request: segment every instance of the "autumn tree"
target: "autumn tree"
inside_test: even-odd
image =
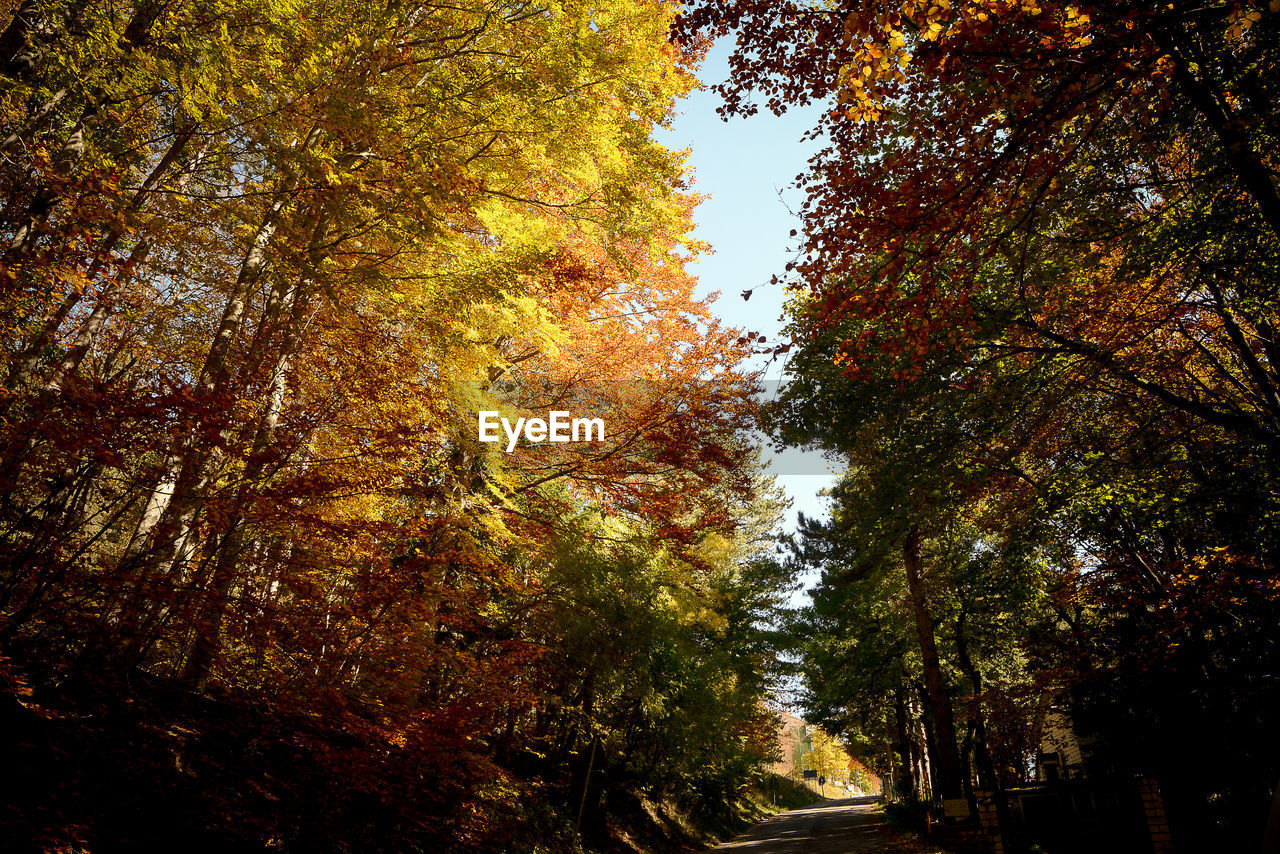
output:
[[[829,143],[800,181],[808,190],[799,258],[784,277],[798,289],[796,339],[812,356],[799,367],[793,409],[868,406],[873,428],[858,436],[812,418],[828,447],[864,447],[893,464],[879,473],[937,483],[945,500],[988,522],[1004,539],[1044,543],[1061,586],[1053,605],[1068,631],[1036,636],[1048,645],[1040,666],[1092,685],[1090,726],[1108,742],[1112,765],[1160,772],[1188,839],[1212,838],[1212,825],[1252,838],[1279,766],[1256,723],[1269,691],[1228,689],[1233,673],[1270,672],[1276,599],[1269,591],[1275,564],[1274,454],[1276,181],[1276,11],[1266,4],[921,3],[908,6],[745,2],[694,5],[684,19],[685,32],[733,32],[739,48],[723,91],[729,114],[819,101],[828,105],[817,132]],[[1163,762],[1156,743],[1182,743],[1197,729],[1234,734],[1194,773]],[[938,409],[902,422],[874,420],[909,408],[914,398]],[[1140,614],[1165,613],[1160,631]],[[1209,815],[1226,803],[1232,817]]]
[[[513,837],[529,806],[512,782],[523,746],[542,742],[535,722],[559,694],[545,655],[574,636],[556,610],[555,548],[593,514],[638,544],[614,550],[594,542],[581,562],[634,586],[624,614],[581,594],[603,619],[650,621],[661,639],[635,638],[657,681],[677,670],[685,690],[632,694],[574,724],[556,760],[581,752],[580,733],[608,731],[608,763],[686,795],[710,779],[727,791],[753,766],[765,648],[755,618],[778,578],[746,574],[750,548],[730,545],[764,487],[752,477],[746,426],[755,386],[738,333],[719,324],[682,265],[696,253],[683,156],[658,145],[652,133],[691,85],[698,52],[667,40],[675,6],[650,0],[542,6],[494,0],[458,4],[86,3],[28,0],[0,20],[1,341],[6,355],[0,410],[0,614],[7,731],[22,732],[17,767],[36,768],[41,751],[84,754],[83,770],[55,761],[12,797],[14,834],[42,847],[155,847],[181,833],[222,847],[445,849]],[[501,449],[477,440],[479,409],[528,414],[578,406],[609,423],[601,444]],[[665,762],[657,745],[685,731],[706,733],[720,725],[737,733],[701,749],[711,778]],[[653,609],[644,596],[668,587],[688,597],[674,613]],[[622,683],[645,667],[609,661],[602,677]],[[723,626],[733,639],[721,657],[704,648]],[[106,736],[66,723],[102,716]],[[123,828],[113,815],[154,815]]]

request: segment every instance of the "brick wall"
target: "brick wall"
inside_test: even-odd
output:
[[[1153,854],[1171,854],[1175,851],[1162,795],[1157,781],[1149,777],[1140,777],[1138,781],[1139,792],[1152,844]]]

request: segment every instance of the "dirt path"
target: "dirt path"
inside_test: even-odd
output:
[[[859,798],[826,801],[807,807],[780,814],[753,827],[742,835],[711,850],[728,854],[870,854],[885,851],[886,835],[883,816],[874,810],[875,798]]]

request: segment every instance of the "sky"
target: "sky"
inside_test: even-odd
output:
[[[794,242],[788,232],[799,227],[797,211],[804,198],[793,182],[820,145],[802,140],[803,133],[815,124],[815,109],[792,111],[779,118],[766,111],[749,118],[732,118],[726,122],[715,112],[722,100],[705,87],[679,102],[671,130],[657,133],[659,141],[673,149],[689,149],[695,192],[709,196],[695,211],[696,238],[710,244],[714,254],[703,255],[689,270],[699,278],[699,294],[720,291],[714,310],[726,323],[764,334],[769,344],[781,340],[783,288],[768,283],[794,256]],[[809,516],[825,516],[825,501],[818,493],[835,482],[827,463],[815,452],[798,457],[793,455],[773,467],[779,483],[793,503],[789,525],[794,525],[797,511]],[[698,75],[705,85],[726,79],[731,41],[722,38],[704,62]],[[766,377],[777,380],[783,373],[782,361],[772,363]],[[744,300],[740,292],[752,289],[750,300]]]

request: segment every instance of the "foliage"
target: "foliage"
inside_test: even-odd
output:
[[[568,845],[584,791],[650,787],[698,803],[735,789],[758,765],[772,640],[760,629],[784,580],[755,560],[777,504],[756,476],[746,436],[755,386],[737,330],[722,328],[682,265],[697,253],[683,156],[653,141],[700,55],[667,39],[676,8],[662,0],[352,4],[271,0],[113,3],[22,0],[1,20],[0,153],[0,334],[6,359],[0,406],[0,616],[7,733],[33,783],[6,801],[5,831],[30,847],[138,848],[162,841],[241,850],[477,850],[545,839]],[[555,408],[602,417],[609,429],[602,442],[500,448],[477,440],[479,410],[529,417]]]
[[[1277,9],[1266,3],[808,3],[737,0],[690,4],[679,31],[703,35],[733,31],[738,48],[724,93],[729,114],[821,101],[828,106],[815,133],[829,144],[799,181],[808,191],[799,259],[790,267],[794,383],[769,416],[780,439],[819,445],[849,460],[830,525],[812,526],[798,545],[797,560],[826,574],[803,624],[815,710],[912,768],[926,750],[945,760],[950,740],[937,729],[960,703],[955,741],[976,746],[985,727],[993,776],[1009,781],[1027,773],[1044,698],[1068,695],[1077,727],[1094,745],[1088,773],[1159,775],[1182,844],[1255,846],[1280,766],[1271,738],[1276,662],[1277,239]],[[1177,745],[1211,745],[1188,758]]]

